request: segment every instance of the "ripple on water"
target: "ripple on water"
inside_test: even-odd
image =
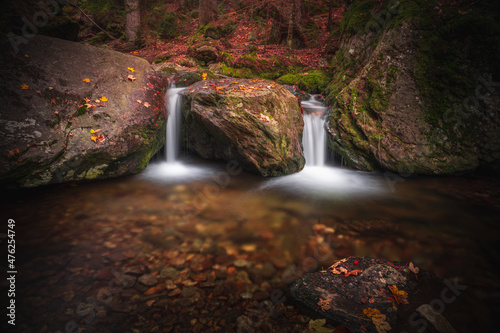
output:
[[[142,177],[150,181],[164,183],[184,183],[193,181],[202,180],[214,174],[214,169],[206,166],[194,166],[178,162],[169,163],[163,162],[151,164],[139,175]]]
[[[380,180],[382,179],[371,173],[354,171],[335,167],[311,166],[306,166],[301,172],[286,176],[273,178],[261,185],[260,189],[264,190],[271,189],[276,189],[286,191],[291,193],[309,197],[329,198],[336,197],[340,198],[344,197],[363,196],[386,193],[388,189],[385,183]]]

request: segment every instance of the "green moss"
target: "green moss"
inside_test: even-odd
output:
[[[379,1],[373,0],[366,0],[353,3],[349,10],[345,13],[344,17],[341,22],[340,27],[340,31],[341,35],[351,36],[359,31],[365,31],[366,25],[374,18],[370,15],[370,11],[374,10]]]
[[[463,109],[462,103],[469,96],[474,96],[475,91],[478,81],[473,68],[474,64],[481,64],[489,68],[490,73],[496,78],[500,78],[500,21],[492,14],[500,10],[500,3],[490,3],[484,2],[472,7],[467,13],[461,12],[455,8],[440,8],[452,17],[445,21],[435,19],[441,14],[432,8],[418,16],[422,32],[417,57],[417,68],[415,76],[419,89],[427,106],[427,121],[436,127],[442,128],[448,137],[462,140],[466,140],[476,133],[479,120],[472,112],[465,111],[466,115],[459,118],[460,132],[463,137],[457,138],[456,127],[458,121],[446,121],[451,118],[448,114],[455,114],[454,108]]]
[[[167,53],[168,54],[158,55],[156,56],[154,60],[154,62],[155,64],[164,62],[168,61],[171,57],[171,55]]]
[[[277,81],[281,84],[294,85],[298,85],[300,89],[306,91],[310,93],[322,93],[327,87],[330,81],[330,77],[322,71],[316,70],[314,71],[309,71],[305,73],[292,73],[281,76]]]

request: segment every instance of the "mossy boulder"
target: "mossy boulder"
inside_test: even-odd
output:
[[[381,8],[382,20],[370,19],[357,29],[348,30],[357,34],[346,35],[340,43],[339,50],[333,59],[332,66],[336,68],[334,80],[328,87],[327,103],[333,106],[329,121],[329,146],[351,166],[363,170],[382,169],[400,173],[437,174],[452,174],[469,172],[480,169],[496,172],[500,172],[500,125],[497,117],[500,100],[500,90],[495,84],[499,81],[497,67],[498,62],[491,59],[487,43],[478,43],[471,35],[491,35],[488,31],[469,31],[466,40],[443,38],[448,35],[453,36],[462,22],[469,22],[484,9],[474,8],[468,12],[461,12],[457,9],[447,8],[446,15],[430,7],[430,13],[415,9],[409,5],[387,0]],[[433,24],[440,24],[442,33],[434,32]],[[466,47],[470,41],[476,49],[468,51]],[[485,57],[478,56],[478,49],[482,49]],[[343,22],[344,27],[351,27],[350,22]],[[347,14],[344,20],[357,16]],[[356,10],[357,6],[352,6],[350,11]],[[490,40],[483,36],[481,40]]]
[[[164,145],[165,139],[164,95],[165,79],[155,73],[146,60],[104,49],[43,36],[35,36],[26,44],[19,45],[19,50],[16,54],[9,45],[4,45],[0,59],[0,70],[3,81],[1,88],[3,106],[0,117],[0,131],[2,135],[0,162],[0,184],[7,187],[31,187],[53,183],[98,179],[136,173],[145,168],[153,155]],[[127,78],[130,74],[136,77],[133,81]]]
[[[266,176],[276,176],[294,173],[302,169],[305,162],[302,151],[302,139],[303,122],[297,98],[282,86],[267,80],[222,79],[218,80],[206,80],[196,83],[182,93],[183,133],[185,147],[207,159],[236,160],[248,171]]]

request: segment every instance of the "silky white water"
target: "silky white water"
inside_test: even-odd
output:
[[[142,174],[143,177],[155,181],[165,183],[173,183],[184,182],[193,180],[204,179],[215,172],[210,168],[190,165],[186,164],[179,160],[180,139],[182,114],[181,113],[181,97],[180,93],[187,88],[176,88],[175,86],[168,89],[165,98],[165,108],[168,115],[166,129],[166,138],[165,151],[166,161],[159,163],[151,163]]]
[[[310,100],[301,102],[301,104],[304,110],[304,123],[303,140],[304,154],[306,161],[306,166],[324,166],[326,161],[327,152],[326,141],[325,120],[323,116],[326,108],[321,102],[311,98]]]
[[[379,178],[369,173],[356,171],[327,165],[327,145],[325,113],[327,109],[321,101],[312,97],[310,100],[302,101],[301,105],[304,111],[303,152],[306,161],[304,169],[297,173],[291,175],[270,179],[260,186],[261,190],[279,189],[297,195],[320,198],[335,198],[359,196],[383,192],[384,187]]]

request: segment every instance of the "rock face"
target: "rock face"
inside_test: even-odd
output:
[[[463,17],[457,14],[457,19],[447,17],[440,21],[449,35],[456,31],[467,31],[466,36],[456,37],[463,42],[449,43],[456,38],[452,35],[443,37],[435,32],[439,28],[432,28],[433,17],[441,15],[438,11],[416,21],[411,19],[403,20],[399,17],[411,17],[413,9],[396,1],[385,1],[381,13],[384,25],[369,15],[368,1],[352,4],[344,19],[345,36],[335,57],[333,66],[338,69],[327,100],[329,105],[334,105],[329,121],[329,146],[352,167],[364,170],[381,169],[404,174],[412,173],[425,174],[452,174],[482,169],[500,173],[500,119],[499,115],[500,91],[493,67],[498,62],[483,58],[491,44],[476,44],[483,39],[470,35],[473,30],[464,23],[471,24],[482,19],[473,17],[475,10]],[[359,14],[366,17],[366,26],[353,27]]]
[[[291,286],[291,293],[294,298],[311,309],[331,319],[344,324],[355,332],[417,332],[422,330],[423,323],[430,328],[432,323],[428,324],[417,315],[419,307],[423,304],[434,304],[438,298],[442,297],[443,291],[450,285],[420,269],[417,273],[411,271],[408,263],[393,262],[365,257],[349,257],[339,261],[326,271],[308,274],[294,282]],[[445,311],[441,319],[451,327],[445,316],[449,314]],[[448,289],[446,293],[452,293]]]
[[[166,81],[152,71],[146,60],[112,51],[38,35],[19,47],[19,52],[14,53],[9,45],[3,46],[0,65],[2,99],[3,107],[0,113],[0,130],[2,134],[0,162],[0,181],[3,186],[15,186],[30,187],[60,182],[96,179],[136,173],[146,167],[151,157],[163,146],[165,139],[164,93]]]
[[[303,121],[297,98],[282,86],[266,80],[252,80],[222,79],[220,80],[207,80],[198,82],[183,92],[182,110],[184,121],[184,135],[186,147],[203,157],[211,159],[236,160],[248,171],[267,176],[285,175],[301,170],[305,162],[302,152],[302,140]]]

